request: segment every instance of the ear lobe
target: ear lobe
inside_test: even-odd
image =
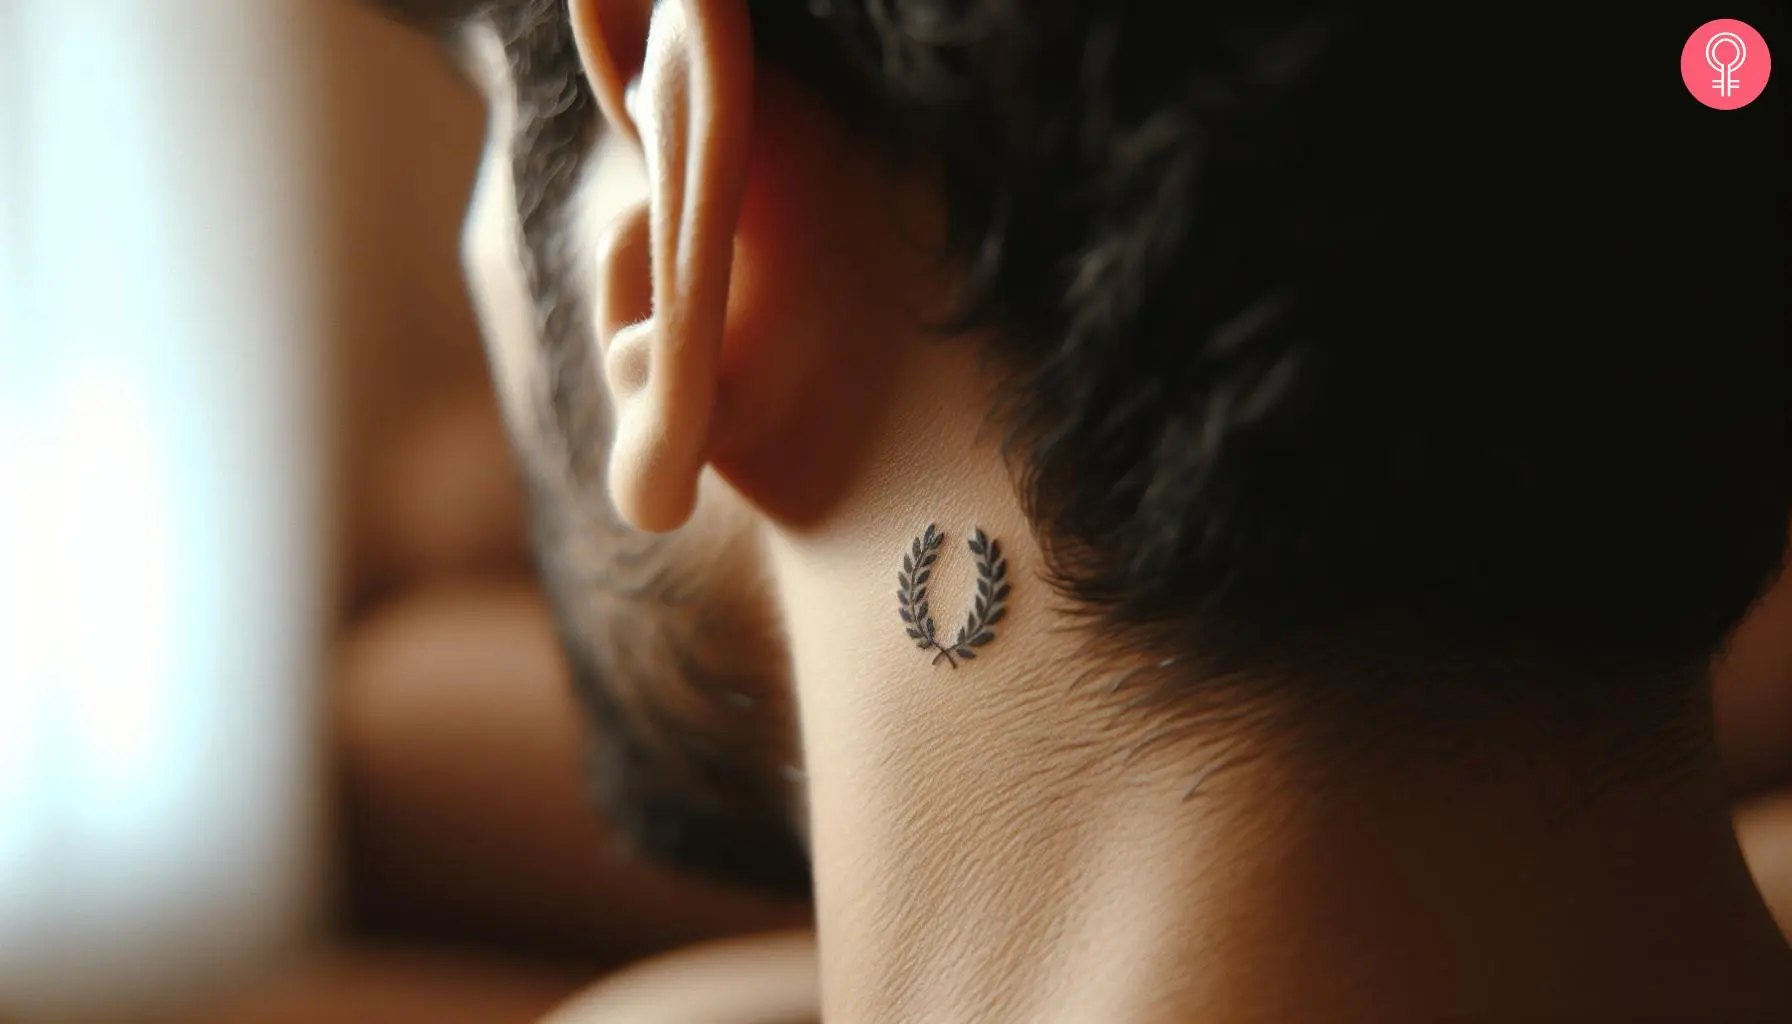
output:
[[[647,244],[611,244],[599,255],[602,285],[629,291],[629,281],[649,280],[652,300],[639,319],[607,312],[600,332],[607,368],[625,371],[607,375],[617,417],[608,477],[612,499],[623,517],[638,528],[660,532],[680,527],[690,515],[711,439],[738,223],[752,131],[754,54],[744,0],[660,0],[648,21],[638,84],[617,87],[629,46],[612,42],[603,32],[626,21],[625,15],[603,18],[604,0],[573,0],[582,54],[609,112],[615,107],[642,145],[650,191],[644,226]],[[639,237],[639,230],[624,230],[622,238]]]

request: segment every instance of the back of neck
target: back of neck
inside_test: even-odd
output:
[[[1108,748],[1091,719],[1084,737],[1043,727],[1038,702],[1015,702],[1011,719],[956,713],[901,732],[902,747],[866,742],[864,756],[812,750],[811,779],[824,790],[812,820],[829,1022],[932,1020],[1131,1021],[1533,1019],[1792,1020],[1792,956],[1749,880],[1715,776],[1635,779],[1590,790],[1582,759],[1533,749],[1446,770],[1365,773],[1277,758],[1277,743],[1238,740],[1207,749],[1188,737],[1144,753],[1129,738]],[[1063,679],[1041,674],[1038,689],[1062,694]]]
[[[992,403],[985,383],[938,347],[890,343],[863,346],[879,353],[878,395],[864,395],[865,430],[804,435],[815,451],[764,474],[763,506],[791,510],[766,535],[790,634],[802,729],[826,1016],[830,1024],[921,1021],[1126,1021],[1556,1019],[1792,1020],[1792,957],[1751,881],[1735,840],[1708,721],[1680,723],[1686,748],[1669,769],[1614,775],[1611,737],[1587,730],[1475,721],[1471,743],[1439,746],[1434,729],[1390,726],[1344,746],[1299,728],[1297,715],[1253,715],[1235,707],[1173,731],[1106,691],[1079,626],[1042,581],[1043,558],[982,416]],[[977,557],[965,545],[979,528],[1003,545],[1013,592],[992,640],[956,668],[915,645],[895,599],[904,556],[931,523],[946,534],[930,578],[932,611],[948,631],[975,599]],[[836,485],[822,492],[792,473],[818,465]]]

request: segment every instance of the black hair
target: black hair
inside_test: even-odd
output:
[[[1428,680],[1439,666],[1494,682],[1522,671],[1552,692],[1620,703],[1648,678],[1684,687],[1783,566],[1792,501],[1781,102],[1774,82],[1750,108],[1720,112],[1697,103],[1678,75],[1680,47],[1704,17],[1669,8],[1514,3],[1463,9],[1451,19],[1373,3],[1142,0],[751,0],[761,53],[896,145],[927,153],[944,166],[952,258],[961,269],[963,326],[981,328],[1010,380],[1000,409],[1017,482],[1062,590],[1096,617],[1099,635],[1131,651],[1196,660],[1216,674],[1341,673],[1369,664]],[[1744,14],[1772,39],[1777,13]]]

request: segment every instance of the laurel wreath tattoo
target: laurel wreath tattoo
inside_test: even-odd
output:
[[[975,649],[987,645],[996,636],[991,628],[1003,618],[1009,590],[1006,561],[997,542],[988,538],[981,528],[976,529],[966,545],[977,560],[977,595],[971,611],[950,644],[941,642],[930,608],[928,584],[946,536],[930,523],[922,535],[916,537],[903,561],[898,590],[899,613],[908,637],[923,651],[934,650],[933,666],[943,659],[955,670],[960,660],[975,660]]]

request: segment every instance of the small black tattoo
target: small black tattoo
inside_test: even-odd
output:
[[[973,649],[986,645],[996,636],[990,627],[1002,620],[1009,590],[1006,561],[997,542],[988,538],[979,527],[966,544],[977,560],[977,595],[971,612],[951,643],[942,643],[929,607],[928,583],[946,536],[930,523],[922,535],[915,538],[908,554],[904,557],[898,592],[899,611],[907,635],[922,651],[936,651],[932,663],[936,665],[943,657],[954,670],[960,660],[974,660],[977,656]]]

